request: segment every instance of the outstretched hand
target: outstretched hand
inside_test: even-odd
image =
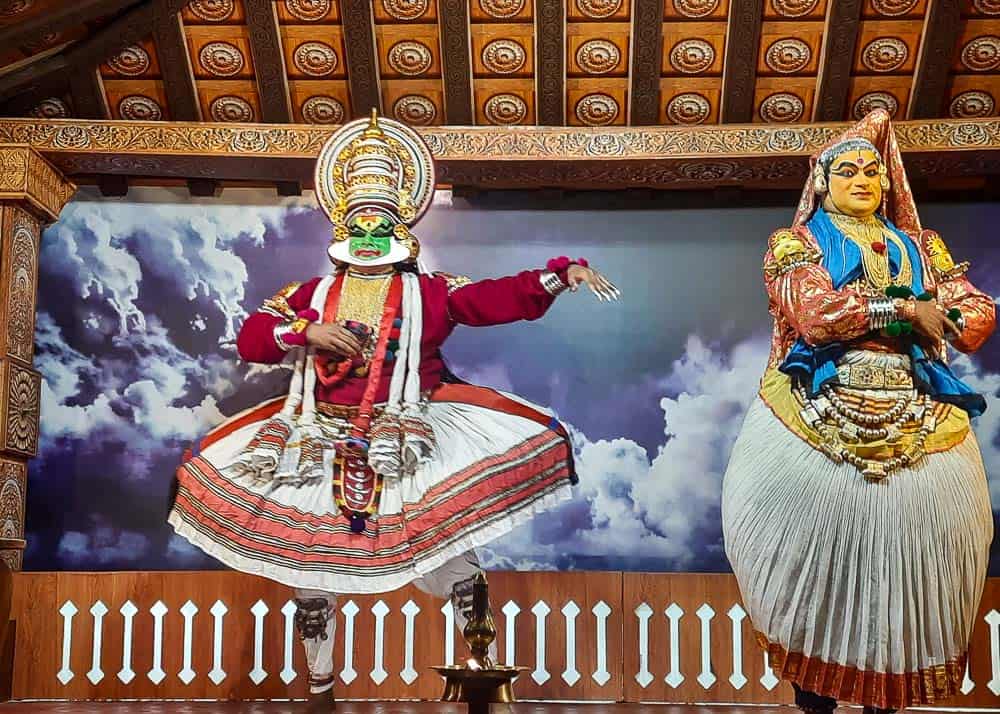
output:
[[[567,269],[567,281],[570,291],[576,292],[581,284],[586,284],[600,301],[617,301],[621,295],[619,289],[599,272],[591,268],[574,263]]]

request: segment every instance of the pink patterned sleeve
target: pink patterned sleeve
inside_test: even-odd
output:
[[[964,353],[972,353],[979,349],[993,332],[996,324],[996,306],[993,298],[976,288],[965,276],[961,275],[953,279],[941,281],[938,286],[938,302],[947,309],[958,308],[964,318],[965,326],[960,337],[950,342],[956,349]]]

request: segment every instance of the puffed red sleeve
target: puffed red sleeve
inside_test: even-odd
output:
[[[308,308],[313,294],[320,279],[315,278],[301,285],[293,283],[287,286],[265,302],[257,311],[249,316],[240,329],[236,342],[239,355],[244,361],[262,363],[280,363],[288,350],[276,337],[276,330],[291,323],[295,319],[298,312]]]
[[[996,324],[996,306],[993,298],[976,288],[964,274],[954,278],[942,280],[938,285],[938,302],[947,309],[958,308],[962,315],[965,325],[960,336],[951,341],[952,346],[963,353],[971,353],[979,349],[993,332]]]
[[[521,320],[535,320],[544,315],[556,298],[546,290],[541,281],[544,270],[528,270],[513,276],[470,282],[450,276],[440,275],[435,277],[448,283],[447,307],[448,315],[453,322],[471,326],[486,326],[504,324]],[[566,269],[555,272],[566,283]]]
[[[856,291],[848,288],[834,289],[829,272],[819,264],[820,255],[810,236],[784,229],[772,235],[764,262],[765,281],[772,308],[780,311],[799,335],[810,345],[815,346],[830,342],[854,339],[870,331],[867,299]]]

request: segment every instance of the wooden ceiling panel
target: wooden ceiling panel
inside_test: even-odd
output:
[[[875,21],[861,21],[853,65],[853,75],[889,74],[913,74],[924,25],[921,20]]]
[[[428,126],[444,124],[444,91],[439,79],[386,79],[381,82],[383,104],[386,114],[412,126]]]
[[[2,27],[35,19],[52,12],[60,4],[60,0],[17,0],[3,4],[0,8],[0,27]]]
[[[475,77],[509,77],[520,78],[533,76],[535,63],[534,25],[529,23],[512,23],[494,24],[472,23],[470,27],[472,52],[472,69]]]
[[[566,63],[567,77],[591,77],[595,76],[626,77],[628,72],[630,46],[629,41],[631,25],[627,23],[570,23],[567,27],[566,48],[567,54]]]
[[[962,75],[953,77],[947,95],[946,111],[952,118],[970,118],[993,117],[1000,116],[1000,75],[975,76],[971,75]]]
[[[382,77],[389,79],[441,78],[441,65],[439,31],[436,24],[429,25],[423,24],[391,25],[376,25],[376,44],[379,57],[379,67]]]
[[[294,121],[301,123],[320,124],[341,124],[349,117],[350,100],[347,80],[325,80],[290,80],[289,87]]]
[[[770,21],[763,23],[757,66],[757,76],[816,76],[818,69],[825,23],[817,21],[806,21],[785,22]]]
[[[346,77],[347,69],[342,26],[325,24],[312,26],[296,25],[284,25],[280,26],[286,69],[289,77],[295,79],[315,80],[323,78],[330,79],[342,79]]]
[[[573,78],[567,79],[566,87],[567,93],[567,124],[578,126],[602,126],[625,125],[627,116],[627,100],[628,80],[624,78]]]
[[[112,119],[144,121],[170,120],[169,105],[162,81],[156,80],[136,78],[132,79],[104,79],[104,86]]]
[[[664,124],[693,125],[712,124],[718,123],[721,95],[722,79],[717,77],[680,77],[676,78],[662,78],[661,83],[661,102],[659,123]]]
[[[340,4],[338,0],[280,0],[276,3],[280,22],[286,24],[318,24],[335,23],[340,21]]]
[[[925,15],[928,5],[928,0],[865,0],[862,10],[862,16],[866,19],[919,19]]]
[[[663,28],[663,52],[661,72],[665,76],[689,77],[697,75],[718,76],[723,72],[726,32],[726,22],[674,22],[665,24]]]
[[[763,17],[767,20],[787,20],[792,21],[815,20],[821,20],[825,18],[829,4],[829,0],[765,0]]]
[[[211,25],[230,24],[243,24],[246,20],[246,9],[242,0],[192,0],[182,11],[182,18],[185,25],[194,25],[207,24]]]
[[[896,119],[903,119],[909,102],[912,85],[912,78],[908,76],[886,76],[868,76],[852,78],[850,86],[848,109],[851,119],[859,119],[874,109],[881,108],[886,110]]]
[[[373,4],[375,23],[427,23],[436,22],[438,18],[437,0],[370,0]]]
[[[665,0],[664,7],[664,16],[667,21],[686,20],[724,20],[728,15],[730,0]]]
[[[205,121],[232,122],[252,122],[259,121],[261,114],[260,104],[255,82],[247,80],[200,80],[196,86]]]
[[[498,22],[502,23],[517,22],[533,22],[533,0],[470,0],[470,18],[472,22]]]
[[[535,97],[535,82],[531,79],[509,78],[511,79],[477,78],[473,83],[476,124],[505,126],[510,125],[527,125],[534,124],[536,120]]]
[[[963,28],[955,49],[951,69],[954,73],[963,74],[969,73],[982,74],[1000,73],[1000,18],[995,19],[975,18],[963,21]]]
[[[619,21],[626,21],[630,20],[631,0],[566,0],[568,18],[571,22],[586,21],[608,22]]]
[[[254,75],[253,62],[247,28],[241,25],[209,26],[200,25],[184,26],[193,71],[196,79],[251,79]]]
[[[996,18],[1000,17],[1000,0],[963,0],[962,5],[962,15],[968,17],[973,17]]]
[[[815,79],[805,77],[775,77],[760,77],[756,84],[754,96],[754,111],[753,122],[782,123],[799,123],[807,120],[812,114],[816,88]]]
[[[109,60],[103,63],[100,68],[102,76],[106,79],[161,79],[161,72],[158,55],[152,37],[126,48]]]

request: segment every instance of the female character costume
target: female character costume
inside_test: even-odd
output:
[[[773,233],[763,266],[774,328],[770,362],[732,453],[723,488],[723,519],[726,548],[754,626],[776,673],[796,685],[799,706],[808,711],[831,711],[837,698],[878,710],[937,703],[957,693],[965,671],[967,647],[986,575],[994,521],[982,458],[968,419],[982,413],[986,402],[953,374],[946,363],[946,346],[917,336],[895,315],[897,300],[910,295],[935,301],[964,328],[951,344],[963,353],[978,350],[995,326],[994,299],[976,289],[965,275],[968,264],[955,265],[938,235],[920,225],[887,112],[874,111],[816,158],[792,227]],[[871,148],[881,155],[883,202],[878,214],[857,218],[826,211],[821,202],[831,161],[846,152]]]

